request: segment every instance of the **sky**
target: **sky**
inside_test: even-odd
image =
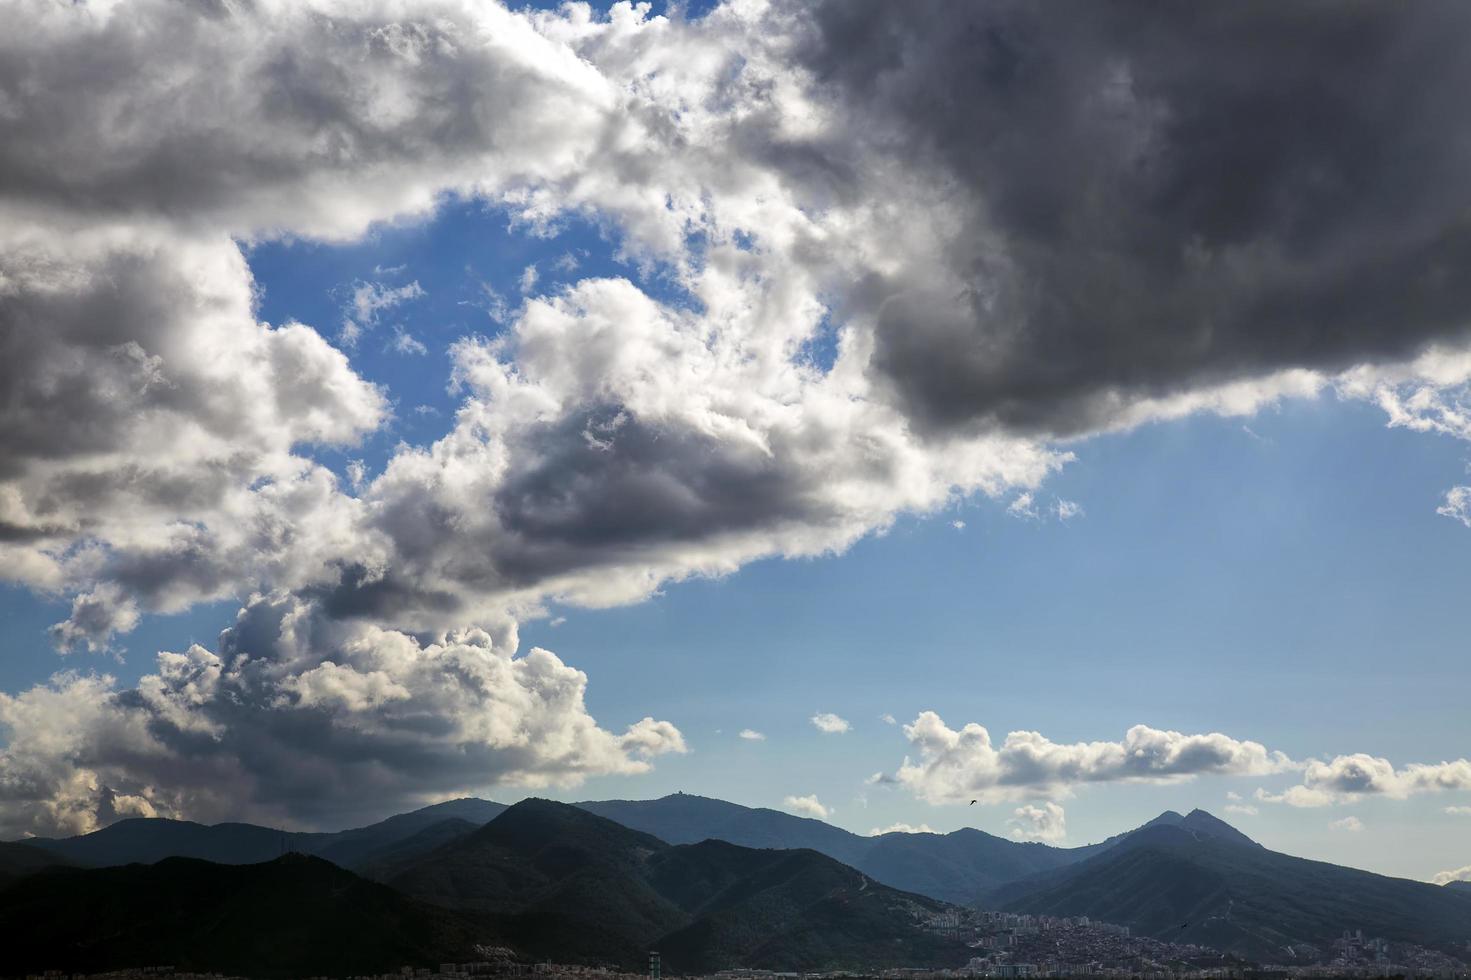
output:
[[[1471,299],[1466,76],[1471,13],[1453,4],[1135,9],[1134,5],[736,1],[695,6],[507,8],[488,0],[176,4],[10,4],[18,30],[0,44],[0,838],[81,833],[131,815],[336,829],[453,796],[644,799],[682,790],[821,818],[859,833],[967,827],[1065,846],[1096,841],[1172,809],[1207,808],[1273,849],[1428,881],[1471,878],[1471,601]]]

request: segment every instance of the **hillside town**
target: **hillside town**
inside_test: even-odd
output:
[[[1113,980],[1378,980],[1382,978],[1424,978],[1428,980],[1471,980],[1471,967],[1462,959],[1412,944],[1392,942],[1348,929],[1326,951],[1303,943],[1289,949],[1297,963],[1258,965],[1200,945],[1171,943],[1131,934],[1130,927],[1078,917],[1057,917],[953,908],[924,920],[923,927],[934,934],[963,940],[978,952],[965,965],[951,968],[919,966],[878,970],[794,971],[736,968],[698,976],[698,980],[968,980],[974,978],[1057,980],[1074,977]],[[480,945],[474,951],[482,959],[427,967],[404,966],[392,972],[351,975],[341,980],[469,980],[473,978],[514,977],[530,980],[663,980],[658,953],[651,952],[648,972],[630,972],[609,966],[524,961],[509,947]],[[25,980],[252,980],[245,977],[177,970],[168,965],[90,974],[51,971],[27,975]],[[324,975],[297,980],[337,980]]]

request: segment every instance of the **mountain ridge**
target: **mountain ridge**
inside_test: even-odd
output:
[[[1464,954],[1464,942],[1471,937],[1471,896],[1457,895],[1427,883],[1389,877],[1271,851],[1206,813],[1201,820],[1146,824],[1110,848],[1074,865],[1009,883],[987,897],[996,908],[1025,913],[1089,917],[1130,927],[1141,935],[1197,943],[1265,962],[1291,961],[1289,946],[1304,942],[1325,949],[1346,929],[1360,928],[1375,936]]]
[[[488,916],[516,945],[535,955],[571,955],[579,962],[612,962],[637,969],[651,947],[660,949],[670,970],[703,971],[739,966],[812,969],[855,968],[925,962],[959,965],[971,955],[963,944],[921,931],[919,921],[946,907],[942,902],[893,890],[813,849],[754,849],[715,839],[675,845],[573,805],[533,799],[517,803],[490,823],[423,856],[388,881],[393,887],[421,900]]]

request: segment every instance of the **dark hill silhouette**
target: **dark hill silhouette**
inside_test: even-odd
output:
[[[503,804],[468,798],[438,804],[388,818],[373,825],[330,833],[289,832],[245,823],[204,824],[160,818],[128,818],[86,835],[59,839],[36,838],[24,842],[79,866],[100,867],[137,863],[153,863],[168,857],[190,857],[222,864],[249,864],[267,861],[290,851],[317,855],[349,869],[385,859],[385,848],[400,845],[433,826],[455,818],[479,826],[505,809]],[[432,845],[442,840],[425,840]]]
[[[39,848],[20,842],[0,842],[0,887],[17,878],[32,874],[47,868],[70,865],[68,861]]]
[[[1139,934],[1203,944],[1261,961],[1282,961],[1286,945],[1305,942],[1324,948],[1346,929],[1362,928],[1366,934],[1450,950],[1471,938],[1471,898],[1419,882],[1397,879],[1269,851],[1202,810],[1184,818],[1152,821],[1099,854],[1077,864],[1010,883],[995,891],[986,904],[1014,911],[1067,916],[1081,915],[1130,926]]]
[[[265,977],[381,972],[404,965],[423,966],[473,957],[473,943],[494,941],[494,935],[462,914],[419,903],[315,857],[289,855],[263,864],[226,865],[172,857],[154,864],[91,869],[54,869],[34,874],[0,890],[0,948],[4,949],[7,972],[39,972],[46,969],[95,972],[132,966],[170,964],[179,969]]]
[[[652,947],[661,950],[670,971],[703,971],[739,965],[791,969],[854,968],[923,963],[954,966],[971,955],[961,943],[934,938],[917,927],[921,918],[943,907],[938,902],[885,887],[865,875],[813,850],[757,850],[715,840],[676,846],[576,807],[543,800],[527,800],[514,806],[482,828],[423,856],[389,882],[413,897],[489,916],[514,945],[530,954],[589,962],[613,962],[637,970]]]
[[[159,818],[126,818],[92,833],[64,839],[33,839],[29,843],[81,866],[99,867],[138,863],[151,864],[170,857],[188,857],[216,863],[233,864],[259,863],[279,857],[288,851],[310,851],[327,835],[291,833],[244,823],[226,823],[210,826],[192,822]]]

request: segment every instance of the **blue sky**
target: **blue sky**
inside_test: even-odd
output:
[[[1107,3],[1076,14],[948,4],[918,18],[882,2],[504,7],[488,0],[411,0],[394,7],[248,9],[214,20],[160,0],[135,0],[147,18],[57,7],[18,40],[30,99],[1,125],[0,202],[0,587],[0,836],[87,831],[120,814],[338,827],[449,796],[654,797],[677,789],[817,814],[860,833],[901,823],[1084,844],[1173,809],[1208,808],[1274,848],[1423,879],[1469,876],[1471,632],[1471,290],[1454,271],[1470,260],[1465,39],[1471,14],[1385,5],[1341,22],[1335,9],[1250,8],[1229,33],[1197,10],[1146,25]],[[1022,806],[1062,806],[1067,823],[1032,824]],[[1302,39],[1290,53],[1252,44],[1265,36]]]
[[[1012,806],[932,806],[863,780],[900,763],[908,748],[896,726],[928,708],[955,722],[978,721],[997,734],[1023,727],[1067,742],[1119,737],[1129,725],[1231,732],[1301,757],[1365,750],[1397,760],[1452,758],[1471,738],[1464,702],[1471,560],[1465,529],[1435,512],[1445,487],[1465,477],[1468,452],[1454,440],[1388,428],[1378,409],[1331,396],[1283,403],[1248,419],[1198,416],[1076,442],[1074,460],[1036,494],[1034,518],[1007,512],[1008,499],[974,497],[929,515],[903,517],[838,556],[760,560],[731,575],[672,584],[644,603],[598,611],[560,605],[522,627],[522,647],[545,646],[588,673],[591,714],[615,728],[650,713],[678,723],[693,750],[640,777],[604,777],[553,793],[564,798],[651,797],[680,789],[778,808],[786,796],[815,794],[833,809],[832,821],[859,832],[903,822],[946,830],[972,824],[1004,835]],[[316,455],[339,474],[353,458],[380,469],[397,442],[428,443],[446,432],[459,398],[448,387],[448,345],[469,334],[497,335],[504,325],[487,313],[493,289],[513,318],[527,266],[537,266],[536,294],[588,275],[639,276],[598,228],[573,219],[549,235],[514,226],[503,210],[451,201],[431,219],[378,228],[350,246],[297,241],[256,244],[248,253],[266,322],[302,321],[330,334],[345,315],[355,284],[420,285],[423,295],[387,309],[350,352],[354,368],[389,391],[396,420],[360,446]],[[1083,787],[1067,804],[1069,844],[1094,841],[1170,808],[1208,807],[1269,844],[1298,853],[1421,878],[1433,874],[1464,835],[1464,819],[1442,814],[1443,799],[1366,802],[1361,834],[1327,834],[1325,813],[1262,805],[1257,816],[1225,814],[1228,790],[1249,797],[1262,779],[1206,777],[1178,786]],[[227,599],[175,615],[150,615],[126,640],[126,653],[97,665],[130,684],[152,668],[152,651],[212,644],[239,604]],[[43,635],[67,606],[12,587],[3,596],[12,653],[3,663],[3,687],[13,690],[41,681],[59,666]],[[808,720],[822,710],[850,719],[850,733],[823,735]],[[398,329],[422,341],[423,355],[390,349]],[[1059,499],[1079,503],[1082,513],[1064,521],[1045,511]],[[649,288],[679,297],[656,273]],[[740,740],[741,729],[761,731],[766,741]]]

